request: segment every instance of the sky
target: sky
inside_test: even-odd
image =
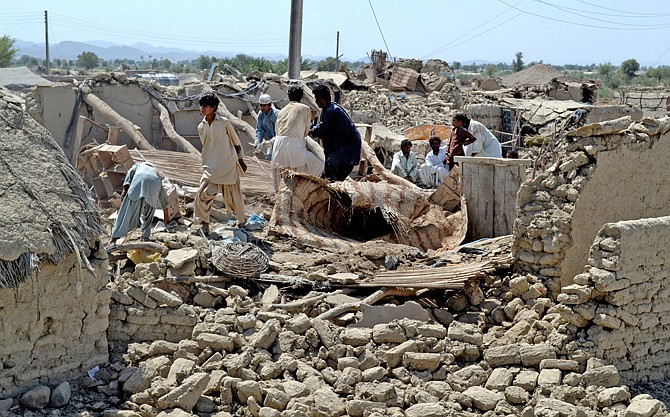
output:
[[[618,66],[625,60],[634,58],[643,66],[670,65],[670,2],[661,0],[470,0],[303,0],[302,56],[335,57],[339,30],[339,53],[347,60],[367,59],[373,49],[383,50],[396,58],[441,59],[450,63],[479,61],[512,63],[517,52],[522,52],[524,63],[539,62],[556,65],[573,64],[588,65],[609,62]],[[24,41],[44,43],[44,10],[49,12],[49,44],[65,41],[102,41],[123,45],[131,45],[140,42],[159,47],[171,47],[197,51],[209,50],[251,54],[288,55],[291,0],[230,1],[144,0],[87,1],[79,0],[0,0],[0,34]],[[58,58],[57,52],[50,50],[51,59]]]

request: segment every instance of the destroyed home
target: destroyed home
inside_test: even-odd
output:
[[[270,164],[255,157],[252,146],[258,97],[267,92],[279,108],[287,103],[288,79],[267,74],[247,82],[233,76],[169,87],[115,73],[32,88],[20,97],[3,90],[1,128],[6,229],[0,294],[4,340],[12,341],[1,350],[0,412],[16,416],[65,406],[63,415],[148,416],[376,416],[642,416],[667,415],[666,405],[634,384],[667,379],[669,371],[665,342],[666,244],[668,233],[662,170],[667,160],[669,118],[647,118],[635,106],[601,106],[557,99],[539,91],[533,98],[497,95],[453,83],[444,67],[408,61],[371,76],[364,72],[349,84],[338,80],[305,80],[304,84],[327,82],[357,123],[364,141],[361,162],[348,180],[332,183],[297,172],[285,177],[277,192],[272,187]],[[198,96],[212,90],[222,98],[221,113],[232,122],[245,150],[248,172],[242,180],[249,225],[245,230],[229,225],[232,215],[215,202],[213,231],[206,237],[193,225],[193,201],[201,175]],[[466,158],[437,189],[425,190],[389,172],[390,158],[403,138],[412,137],[418,156],[425,155],[430,133],[450,134],[450,116],[464,110],[496,132],[502,143],[522,144],[533,135],[547,135],[538,149],[528,149],[529,161]],[[107,242],[127,170],[137,161],[150,161],[166,175],[175,223],[157,223],[149,243],[132,234],[109,255],[99,249]],[[32,224],[11,220],[17,215],[35,219]],[[620,178],[613,196],[612,177]]]

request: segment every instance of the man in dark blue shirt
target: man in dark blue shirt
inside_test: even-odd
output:
[[[331,181],[342,181],[350,174],[354,166],[359,163],[361,150],[361,137],[353,122],[345,111],[338,105],[332,102],[330,89],[324,85],[318,85],[313,90],[317,106],[322,109],[320,123],[311,129],[310,136],[321,138],[326,159],[324,170],[324,176]]]

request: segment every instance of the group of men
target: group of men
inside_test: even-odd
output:
[[[313,89],[316,104],[322,110],[318,123],[313,123],[311,109],[301,101],[305,92],[301,86],[294,86],[289,89],[289,104],[280,110],[274,108],[270,95],[264,94],[259,97],[260,110],[257,122],[255,148],[260,148],[264,141],[273,139],[273,146],[264,151],[266,159],[272,160],[274,183],[276,188],[285,169],[326,177],[331,181],[343,181],[359,162],[361,147],[361,137],[350,117],[338,104],[332,102],[330,89],[322,84]],[[194,219],[196,224],[201,224],[201,230],[205,235],[210,233],[210,215],[213,202],[218,194],[222,195],[225,208],[233,212],[236,218],[238,227],[245,227],[244,199],[240,186],[240,178],[247,170],[240,140],[231,122],[217,113],[220,101],[215,93],[205,93],[199,99],[200,111],[203,117],[197,128],[202,145],[202,162],[203,172],[194,203]],[[148,240],[155,209],[164,209],[164,222],[169,223],[167,196],[162,185],[162,174],[149,163],[136,163],[126,175],[121,206],[112,231],[112,243],[106,248],[113,251],[117,239],[125,236],[133,229],[139,226],[142,232],[142,240]],[[321,148],[313,138],[319,138],[323,144]]]
[[[502,158],[502,151],[500,143],[494,135],[481,123],[470,119],[467,115],[459,113],[452,118],[452,131],[447,145],[442,145],[442,139],[433,135],[429,139],[430,152],[425,156],[425,162],[419,167],[416,155],[411,151],[412,142],[408,140],[401,141],[401,150],[394,154],[391,169],[393,173],[410,181],[428,188],[434,188],[440,185],[448,175],[449,171],[456,165],[455,156],[470,156]]]

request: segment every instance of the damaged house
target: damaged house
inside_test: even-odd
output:
[[[81,178],[65,157],[52,135],[22,110],[23,100],[0,88],[0,193],[3,203],[0,207],[0,326],[0,390],[4,399],[18,394],[39,383],[51,388],[108,360],[107,334],[110,293],[105,287],[107,280],[107,260],[100,241],[100,217],[97,208]]]

